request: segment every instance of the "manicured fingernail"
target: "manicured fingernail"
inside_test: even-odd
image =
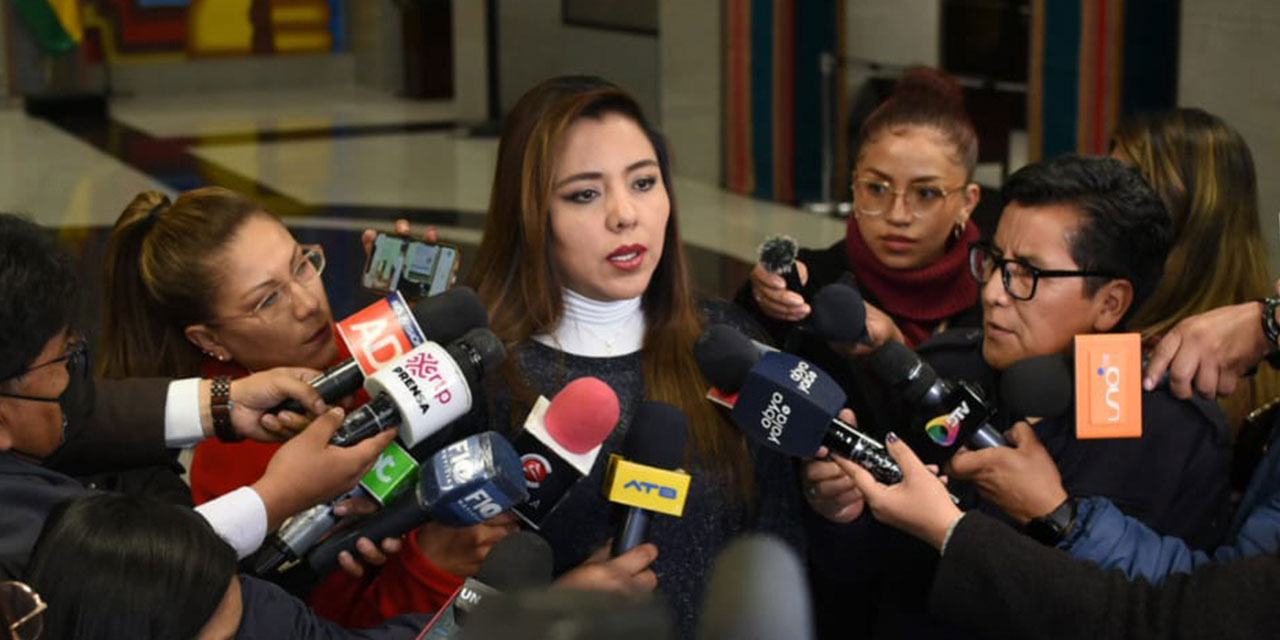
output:
[[[334,515],[341,516],[345,516],[348,512],[348,508],[346,504],[340,504],[333,507],[332,512],[333,510]]]
[[[336,406],[329,410],[334,415],[339,418],[344,417],[345,413],[342,407]]]
[[[313,411],[317,416],[325,410],[325,404],[322,398],[315,401],[312,406]]]
[[[1145,378],[1143,381],[1143,386],[1144,390],[1149,391],[1153,390],[1155,385],[1153,379],[1149,378]]]
[[[886,442],[891,443],[898,443],[899,439],[895,432],[889,432],[886,436]]]

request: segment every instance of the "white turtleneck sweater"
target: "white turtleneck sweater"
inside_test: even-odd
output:
[[[533,335],[533,340],[569,354],[587,357],[610,357],[628,355],[642,350],[646,325],[639,297],[624,300],[603,302],[588,298],[568,289],[563,289],[564,312],[556,328],[548,334]]]

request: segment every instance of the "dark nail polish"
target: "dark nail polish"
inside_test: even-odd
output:
[[[899,441],[898,436],[893,432],[889,432],[886,436],[886,442],[891,443],[895,443]]]

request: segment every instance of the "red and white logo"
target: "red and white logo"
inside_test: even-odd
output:
[[[544,457],[537,454],[532,453],[522,456],[523,470],[527,487],[535,489],[540,487],[541,483],[545,481],[551,472],[551,466],[548,460]]]

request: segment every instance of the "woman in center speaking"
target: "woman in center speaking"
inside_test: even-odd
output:
[[[705,578],[716,555],[732,537],[748,530],[770,531],[800,546],[798,481],[789,460],[750,444],[705,397],[708,386],[693,357],[693,344],[708,322],[726,322],[750,331],[752,323],[728,304],[695,300],[681,243],[666,145],[628,94],[596,77],[561,77],[539,84],[520,99],[504,123],[486,227],[470,279],[491,313],[491,328],[504,340],[511,355],[499,389],[490,389],[482,426],[510,433],[518,429],[537,395],[553,397],[569,380],[595,375],[616,389],[622,408],[621,422],[606,442],[590,476],[583,479],[540,531],[553,546],[557,574],[580,564],[615,533],[609,506],[601,491],[608,454],[617,450],[639,403],[647,399],[675,405],[688,416],[689,431],[684,468],[693,478],[683,517],[655,516],[646,537],[660,549],[653,567],[659,579],[658,589],[671,602],[681,636],[693,636]]]

